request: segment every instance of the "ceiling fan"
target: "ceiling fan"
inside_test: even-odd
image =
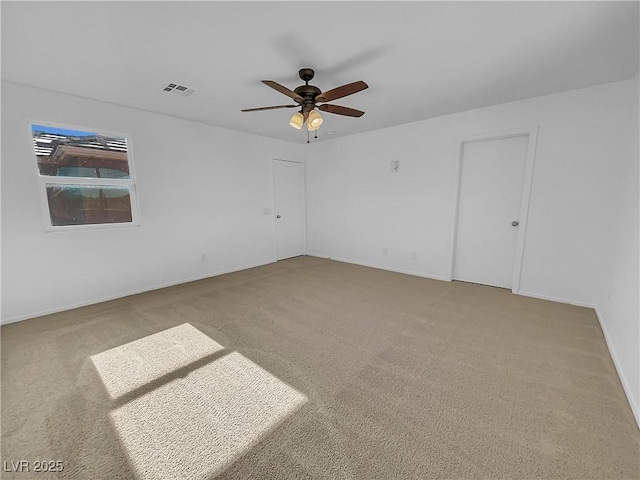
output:
[[[317,130],[323,122],[322,116],[316,109],[324,112],[353,117],[360,117],[366,112],[347,107],[325,103],[362,91],[369,86],[363,81],[357,81],[323,92],[317,87],[309,84],[310,80],[314,78],[315,72],[310,68],[299,69],[299,76],[306,83],[291,90],[271,80],[263,80],[262,83],[293,99],[297,104],[261,107],[240,110],[244,112],[289,108],[299,108],[301,109],[290,118],[290,126],[300,130],[306,121],[309,132]]]

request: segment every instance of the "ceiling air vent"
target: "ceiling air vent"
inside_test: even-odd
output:
[[[163,90],[167,92],[173,92],[175,93],[186,97],[194,93],[195,91],[194,89],[186,87],[182,85],[180,85],[173,83],[169,83]]]

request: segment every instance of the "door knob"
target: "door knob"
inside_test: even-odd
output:
[[[277,215],[276,218],[279,218],[277,219],[281,218],[281,215]]]
[[[517,221],[512,221],[511,224],[512,226],[517,227],[519,224],[519,222]]]

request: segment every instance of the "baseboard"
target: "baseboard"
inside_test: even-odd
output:
[[[621,368],[617,357],[611,343],[609,335],[602,317],[601,313],[596,305],[594,309],[600,325],[608,349],[624,391],[632,411],[638,427],[640,430],[640,412],[638,411],[637,404],[633,396],[625,376]]]
[[[551,301],[582,307],[590,308],[594,308],[596,307],[592,304],[584,302],[567,299],[560,297],[556,297],[548,295],[529,292],[520,291],[515,293],[524,296],[534,298]]]
[[[174,286],[226,274],[275,263],[275,260],[268,261],[252,264],[237,268],[217,272],[212,274],[210,273],[173,282],[165,283],[125,293],[108,296],[64,306],[16,317],[1,320],[0,325],[5,325],[43,316],[70,310],[90,305],[101,303],[147,292],[160,289]]]
[[[367,263],[354,261],[336,257],[331,257],[324,255],[315,254],[307,253],[307,256],[315,257],[318,258],[334,260],[334,261],[356,265],[383,270],[409,275],[441,281],[445,281],[449,282],[451,280],[449,278],[442,276],[431,275],[418,272],[392,268],[390,267]]]

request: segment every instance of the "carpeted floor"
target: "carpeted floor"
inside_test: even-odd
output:
[[[29,461],[30,473],[3,472],[2,478],[129,479],[162,477],[166,461],[180,478],[265,479],[638,479],[640,475],[639,434],[593,310],[517,296],[501,289],[456,282],[446,283],[310,257],[300,257],[274,264],[1,327],[2,458],[4,471],[20,460]],[[34,461],[63,461],[62,473],[33,473]],[[208,468],[207,450],[221,456],[225,469]],[[136,372],[148,354],[157,371]],[[162,348],[175,350],[163,356]]]

